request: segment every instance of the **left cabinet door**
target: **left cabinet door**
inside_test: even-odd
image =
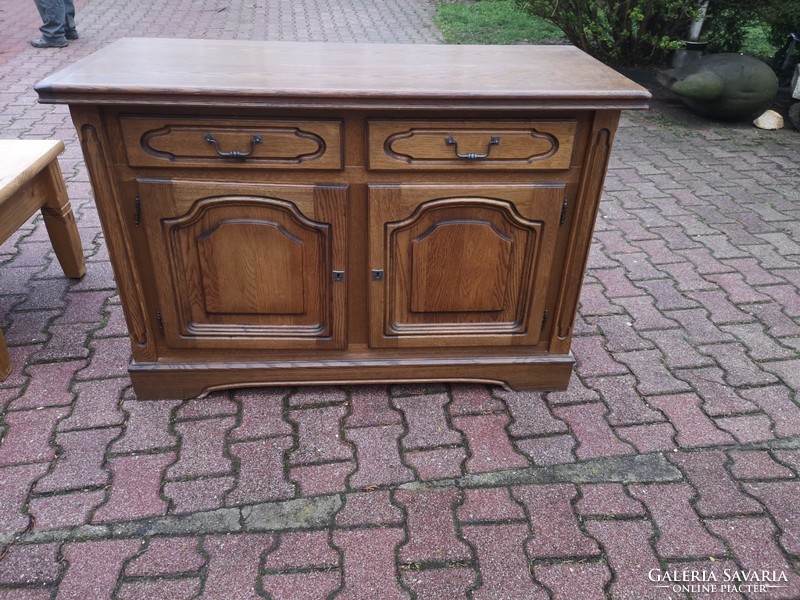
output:
[[[346,286],[345,281],[347,187],[338,185],[271,185],[191,181],[142,179],[138,180],[140,223],[146,233],[158,301],[156,318],[167,348],[247,349],[341,349],[346,345]]]

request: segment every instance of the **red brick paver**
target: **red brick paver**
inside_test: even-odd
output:
[[[127,540],[108,540],[68,544],[62,551],[62,556],[67,565],[67,571],[59,587],[59,597],[72,600],[83,600],[87,598],[98,598],[109,597],[116,586],[118,577],[124,561],[134,555],[140,548],[140,541],[133,539]]]
[[[467,526],[463,527],[464,537],[475,547],[480,567],[482,585],[473,594],[474,599],[489,600],[496,598],[528,598],[532,600],[544,600],[548,596],[539,584],[533,581],[527,565],[527,558],[524,552],[524,543],[531,533],[526,525],[498,525]]]
[[[262,554],[272,547],[275,542],[274,536],[261,534],[243,534],[241,535],[229,535],[211,536],[205,539],[203,549],[209,558],[208,569],[205,584],[205,594],[213,598],[234,597],[243,599],[260,598],[256,591]]]
[[[572,503],[577,497],[577,491],[572,484],[560,484],[562,485],[528,486],[513,489],[512,493],[514,497],[525,505],[533,531],[533,537],[527,543],[527,551],[531,557],[540,558],[567,557],[594,555],[598,553],[597,543],[580,530],[578,519],[572,507]]]
[[[408,534],[407,542],[400,548],[400,561],[407,563],[432,563],[451,562],[470,559],[471,555],[470,549],[462,540],[458,539],[455,526],[454,513],[455,506],[460,500],[458,491],[454,489],[446,490],[414,491],[398,491],[395,495],[396,501],[405,508]]]

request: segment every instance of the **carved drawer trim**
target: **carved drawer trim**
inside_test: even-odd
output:
[[[375,170],[435,169],[458,170],[562,170],[570,168],[577,124],[574,120],[490,121],[393,121],[373,120],[368,122],[369,168]]]
[[[175,166],[204,168],[291,169],[342,169],[341,134],[341,122],[337,120],[284,120],[236,119],[212,117],[182,118],[124,115],[119,118],[129,166],[138,167],[158,167]]]

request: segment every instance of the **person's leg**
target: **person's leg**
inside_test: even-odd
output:
[[[66,13],[64,0],[34,0],[43,22],[43,24],[40,28],[42,35],[42,39],[49,43],[56,45],[66,44],[65,31],[65,25]]]
[[[65,12],[65,34],[67,39],[78,39],[78,34],[75,21],[75,11],[74,0],[64,0]]]

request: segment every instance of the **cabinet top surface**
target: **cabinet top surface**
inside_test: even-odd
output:
[[[309,104],[329,102],[346,105],[399,102],[405,98],[454,104],[508,102],[534,106],[560,104],[570,107],[605,108],[645,108],[650,92],[572,46],[470,46],[394,44],[350,44],[177,39],[123,38],[36,84],[41,102],[110,104],[127,103],[191,105],[232,104],[268,105],[280,101],[301,101]]]

